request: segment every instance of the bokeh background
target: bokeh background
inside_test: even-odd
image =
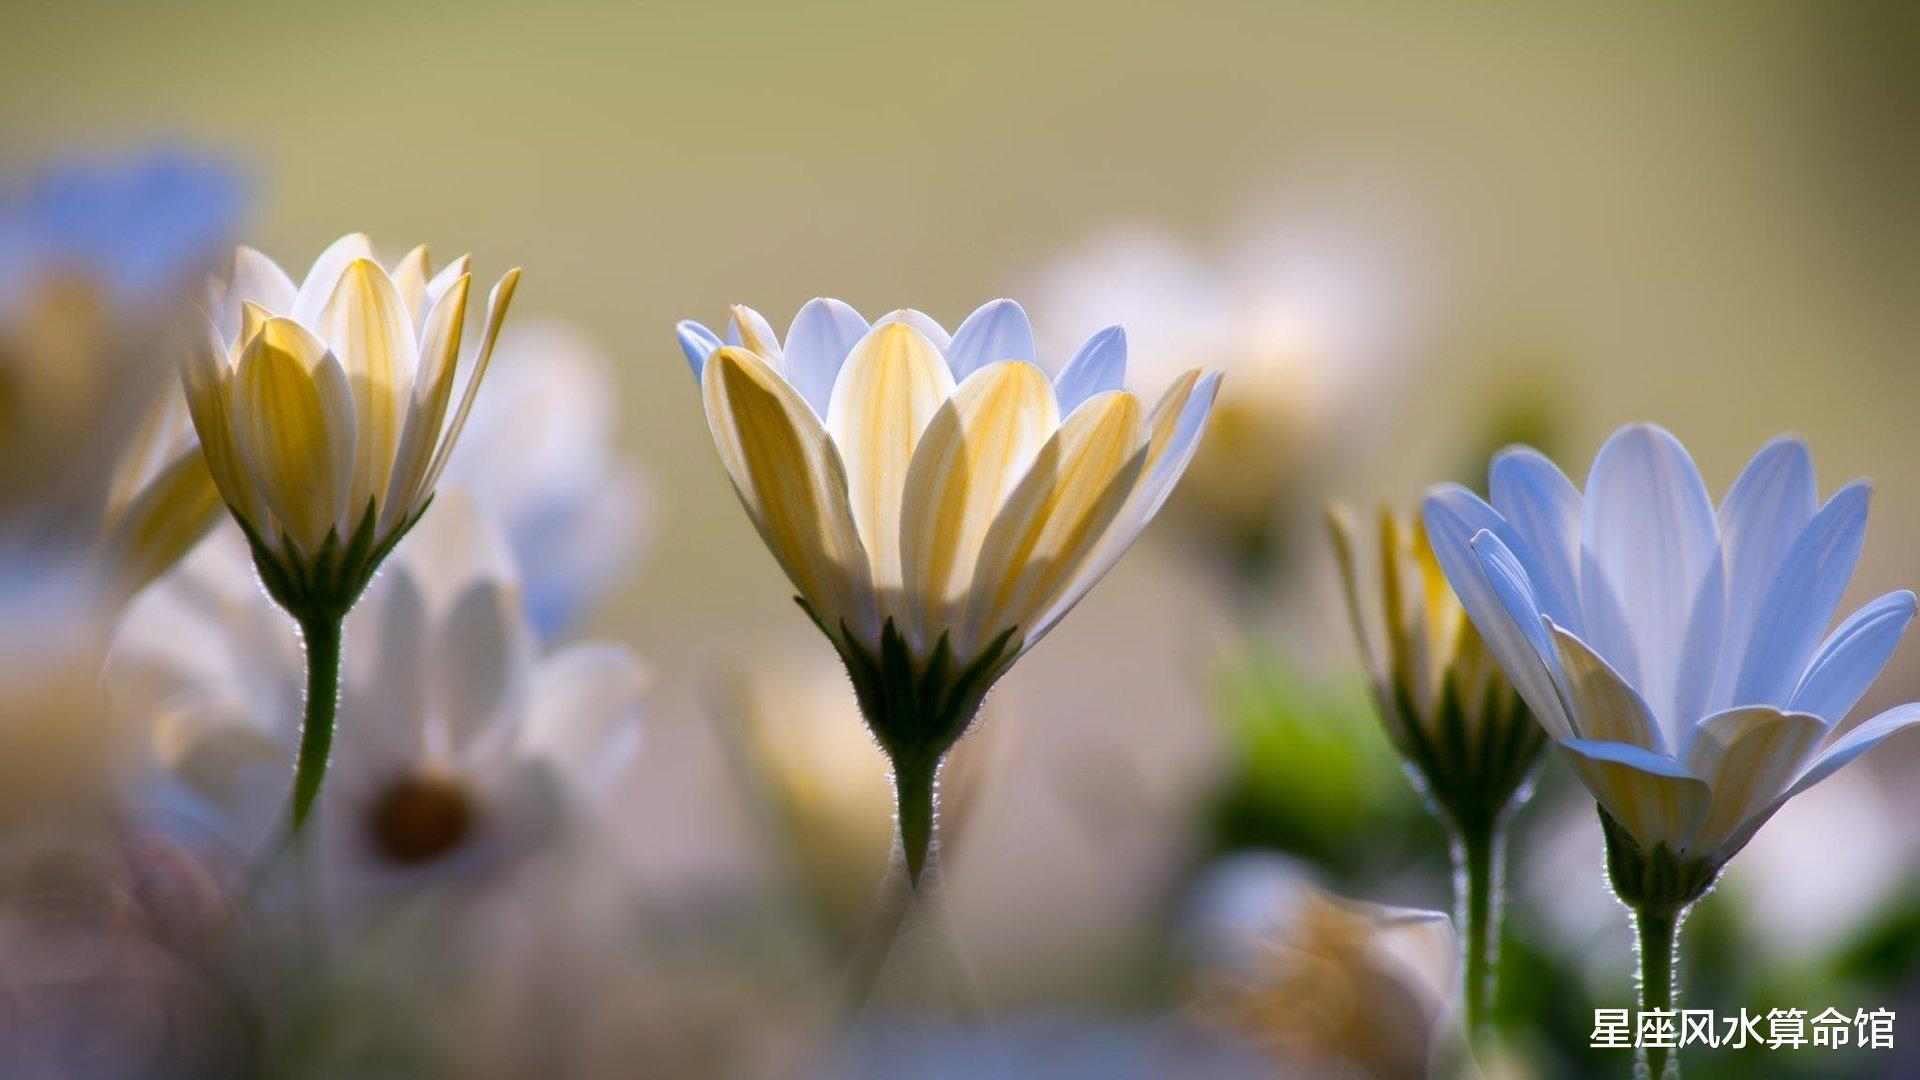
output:
[[[1175,943],[1223,855],[1285,850],[1326,886],[1358,899],[1446,908],[1445,858],[1371,723],[1337,602],[1317,506],[1323,498],[1410,506],[1426,482],[1479,479],[1488,449],[1515,435],[1539,441],[1577,477],[1608,430],[1631,419],[1665,423],[1692,449],[1717,495],[1762,440],[1789,429],[1809,438],[1826,491],[1859,474],[1877,480],[1872,526],[1849,604],[1920,579],[1920,486],[1912,424],[1920,333],[1920,15],[1906,4],[1501,5],[1100,3],[126,4],[9,2],[0,43],[0,156],[16,169],[62,154],[125,145],[187,144],[240,162],[254,195],[245,238],[294,268],[350,229],[395,253],[423,240],[482,268],[527,267],[514,318],[565,319],[605,353],[618,376],[618,444],[645,464],[650,537],[606,584],[587,629],[631,644],[653,673],[641,751],[612,796],[604,848],[624,886],[619,954],[636,956],[628,1028],[667,1073],[765,1075],[818,985],[793,977],[780,846],[734,733],[741,710],[800,710],[801,684],[836,668],[739,509],[719,467],[671,327],[746,301],[781,326],[809,296],[837,295],[869,314],[914,305],[953,325],[982,300],[1009,294],[1026,301],[1045,343],[1092,331],[1082,307],[1045,303],[1114,236],[1154,236],[1231,282],[1265,251],[1343,282],[1316,365],[1358,373],[1300,455],[1258,573],[1166,520],[993,695],[966,836],[948,875],[954,934],[992,1024],[941,1020],[910,1057],[1012,1052],[1001,1043],[1101,1048],[1131,1068],[1161,1052],[1194,982]],[[1781,815],[1699,920],[1690,946],[1726,959],[1684,986],[1696,1006],[1920,1006],[1920,907],[1913,898],[1916,745],[1897,742]],[[1515,932],[1529,972],[1509,996],[1522,1074],[1625,1073],[1623,1053],[1583,1050],[1593,1004],[1629,1004],[1624,917],[1603,891],[1594,823],[1550,761],[1511,858]],[[1824,1072],[1835,1057],[1691,1054],[1688,1068]],[[1920,697],[1920,655],[1909,642],[1864,707]],[[1894,1076],[1917,1060],[1906,1048],[1846,1065]],[[762,705],[743,705],[750,680],[775,680]],[[879,1036],[859,1055],[901,1052]]]

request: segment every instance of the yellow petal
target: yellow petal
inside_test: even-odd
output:
[[[189,412],[211,475],[224,501],[249,527],[266,536],[266,510],[241,460],[232,426],[233,404],[233,369],[229,364],[225,345],[219,340],[216,329],[208,325],[190,349],[182,380]]]
[[[1380,600],[1363,590],[1358,574],[1358,524],[1352,512],[1342,505],[1332,504],[1326,508],[1326,519],[1333,542],[1346,608],[1369,675],[1384,691],[1389,679],[1382,642],[1383,632],[1376,616],[1385,608]]]
[[[928,425],[912,459],[904,489],[905,505],[901,544],[905,590],[913,605],[912,640],[916,648],[930,648],[944,629],[956,628],[985,535],[1001,505],[1059,423],[1054,393],[1047,376],[1031,363],[1009,362],[984,366],[964,381]]]
[[[1142,439],[1140,405],[1136,397],[1122,390],[1096,395],[1074,411],[1043,448],[990,527],[970,591],[964,632],[955,647],[967,657],[1012,627],[1031,637],[1031,622],[1073,578],[1131,493],[1149,452]]]
[[[1624,743],[1662,754],[1667,751],[1657,722],[1641,699],[1607,664],[1579,639],[1558,627],[1553,627],[1553,636],[1569,699],[1567,703],[1580,737],[1589,740]]]
[[[780,344],[766,319],[753,309],[741,304],[735,304],[730,307],[730,320],[742,346],[777,364],[781,356]]]
[[[425,297],[430,266],[428,246],[423,244],[409,251],[394,268],[391,277],[396,291],[405,305],[409,324],[417,329],[427,310]]]
[[[356,440],[353,473],[348,502],[354,519],[385,499],[417,365],[416,348],[411,320],[404,302],[384,270],[372,259],[356,259],[346,267],[321,316],[321,333],[346,372],[352,394]]]
[[[1682,775],[1678,765],[1666,762],[1672,773],[1654,772],[1623,761],[1597,756],[1608,745],[1584,741],[1560,744],[1570,765],[1599,803],[1637,842],[1649,848],[1664,844],[1682,854],[1693,850],[1700,823],[1704,820],[1711,798],[1708,786],[1698,778]]]
[[[120,594],[128,597],[164,572],[186,554],[215,521],[222,504],[208,464],[199,447],[193,444],[159,472],[114,519],[105,543],[112,575]]]
[[[446,430],[439,438],[426,474],[418,488],[411,493],[408,500],[409,510],[415,509],[430,495],[469,416],[480,384],[488,367],[503,323],[521,275],[519,267],[508,271],[490,291],[487,321],[474,367],[468,378],[459,406]]]
[[[1700,831],[1700,846],[1710,848],[1732,834],[1753,814],[1763,809],[1793,781],[1826,733],[1824,722],[1811,714],[1785,713],[1764,706],[1721,712],[1702,722],[1693,732],[1687,755],[1688,770],[1708,783],[1712,791],[1712,807]]]
[[[317,327],[323,310],[335,290],[341,275],[352,262],[358,259],[372,259],[374,254],[370,240],[363,233],[353,233],[336,240],[318,256],[300,285],[293,302],[290,317],[303,326]]]
[[[722,347],[709,358],[702,375],[702,391],[707,417],[719,454],[752,521],[790,580],[831,630],[843,618],[856,636],[871,642],[878,628],[867,558],[849,508],[847,479],[838,453],[810,406],[760,356],[742,348]]]
[[[382,508],[379,527],[383,532],[401,522],[415,504],[415,497],[428,469],[451,395],[471,281],[470,275],[462,275],[428,313],[422,339],[421,365],[411,394],[401,441],[395,455],[388,497]]]
[[[343,514],[350,486],[355,435],[351,395],[343,369],[318,340],[292,320],[271,319],[248,346],[236,374],[232,423],[243,462],[262,498],[294,543],[306,554],[314,553]]]
[[[827,413],[827,425],[846,468],[854,521],[871,560],[873,583],[885,600],[884,613],[903,626],[907,623],[899,548],[903,494],[907,473],[922,432],[954,388],[950,371],[940,353],[923,335],[901,323],[873,329],[853,350],[837,378]]]

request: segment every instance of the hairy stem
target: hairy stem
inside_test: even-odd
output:
[[[1678,913],[1648,905],[1638,909],[1635,916],[1640,974],[1640,1009],[1642,1013],[1653,1010],[1673,1010],[1675,996],[1673,973]],[[1644,1075],[1655,1080],[1677,1080],[1679,1073],[1678,1057],[1666,1047],[1646,1047],[1641,1050]]]
[[[1462,827],[1455,850],[1462,893],[1459,901],[1464,932],[1464,990],[1468,1036],[1477,1042],[1490,1027],[1500,929],[1504,834],[1496,824],[1486,823]]]
[[[299,619],[306,650],[307,684],[304,715],[291,804],[290,835],[297,836],[318,797],[328,764],[338,708],[343,617],[318,615]]]
[[[909,888],[917,890],[930,861],[934,858],[935,790],[938,762],[937,758],[923,762],[913,761],[895,763],[898,832],[905,863]]]

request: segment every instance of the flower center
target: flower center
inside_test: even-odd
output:
[[[425,863],[442,856],[459,846],[472,830],[476,817],[474,804],[465,786],[453,778],[429,774],[405,776],[395,781],[372,803],[369,824],[376,850],[393,863],[407,865]]]

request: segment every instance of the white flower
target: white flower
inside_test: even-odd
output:
[[[1130,229],[1101,234],[1048,266],[1035,287],[1034,304],[1041,323],[1057,333],[1085,333],[1110,322],[1125,321],[1131,363],[1146,382],[1159,382],[1194,364],[1217,366],[1226,376],[1209,430],[1174,501],[1176,513],[1216,543],[1241,543],[1266,529],[1311,462],[1337,446],[1357,446],[1386,413],[1381,404],[1396,392],[1395,340],[1404,305],[1402,290],[1378,264],[1384,262],[1357,233],[1297,226],[1276,230],[1259,230],[1226,253],[1201,253],[1158,231]]]
[[[1920,705],[1903,705],[1861,722],[1848,716],[1890,657],[1915,612],[1915,596],[1903,589],[1872,600],[1823,636],[1851,577],[1864,539],[1869,486],[1855,481],[1820,506],[1809,452],[1797,438],[1778,438],[1759,451],[1716,510],[1690,457],[1670,434],[1652,425],[1630,425],[1610,438],[1595,459],[1584,495],[1541,454],[1522,447],[1497,455],[1490,470],[1491,506],[1460,486],[1442,485],[1426,498],[1425,519],[1436,555],[1489,648],[1609,817],[1647,854],[1661,849],[1712,874],[1785,803],[1920,717]]]
[[[498,534],[457,489],[447,489],[437,510],[401,546],[347,622],[340,737],[319,817],[331,883],[359,897],[484,874],[529,850],[548,834],[565,790],[593,790],[625,761],[637,738],[636,710],[644,676],[629,652],[609,644],[579,643],[542,658],[522,618],[518,593]],[[121,629],[109,677],[134,710],[152,710],[157,761],[191,796],[215,837],[245,855],[257,854],[283,821],[285,790],[299,736],[303,664],[297,634],[251,580],[244,543],[225,528],[135,603]]]
[[[619,420],[617,387],[605,354],[573,327],[554,321],[522,323],[503,330],[490,371],[488,392],[476,400],[466,435],[449,460],[445,482],[463,488],[503,530],[514,557],[528,620],[541,640],[553,640],[578,621],[632,563],[650,528],[646,478],[637,460],[614,454],[613,434]]]

